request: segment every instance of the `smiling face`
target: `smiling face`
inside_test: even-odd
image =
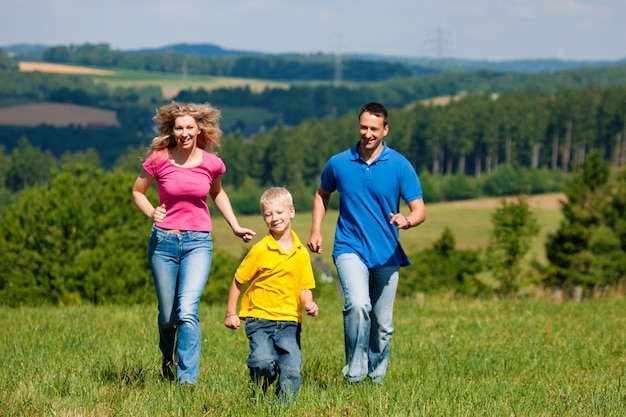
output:
[[[385,124],[384,117],[375,115],[368,112],[361,113],[359,120],[359,125],[360,147],[363,152],[370,155],[382,149],[382,143],[384,138],[388,132],[388,125]]]
[[[295,207],[279,202],[269,202],[262,205],[262,214],[265,222],[268,228],[272,233],[281,235],[290,230],[291,222],[295,215]]]
[[[191,151],[196,147],[198,135],[199,135],[201,131],[196,121],[192,116],[184,115],[176,118],[173,129],[173,135],[176,141],[177,147],[182,150]]]

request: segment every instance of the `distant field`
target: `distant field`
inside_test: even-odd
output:
[[[103,83],[112,88],[120,87],[124,88],[133,87],[158,86],[162,89],[162,93],[165,98],[172,98],[184,89],[195,89],[202,88],[209,90],[226,87],[240,87],[249,86],[252,91],[261,91],[267,87],[282,88],[287,88],[289,84],[277,82],[253,79],[175,74],[160,73],[156,72],[123,70],[117,69],[105,69],[80,66],[34,62],[19,62],[20,71],[27,72],[40,71],[40,72],[72,74],[89,76],[98,82]]]
[[[97,108],[63,103],[34,103],[0,108],[0,125],[25,126],[38,126],[42,124],[59,127],[65,127],[71,125],[96,128],[120,125],[115,111],[106,110]]]
[[[434,242],[440,238],[446,227],[450,229],[455,237],[457,249],[468,249],[483,248],[487,246],[491,228],[491,213],[502,204],[498,197],[446,203],[426,204],[427,214],[427,221],[411,231],[401,231],[400,236],[404,248],[409,254],[431,247]],[[555,193],[528,197],[528,203],[538,219],[540,230],[539,235],[534,241],[529,257],[545,263],[545,251],[544,246],[547,234],[556,231],[562,218],[560,210],[560,201],[566,199],[563,194]],[[244,253],[250,245],[244,245],[241,240],[235,237],[222,219],[216,219],[213,223],[216,248],[229,250],[234,253]],[[332,264],[331,254],[337,211],[328,211],[323,224],[323,252],[321,256],[326,263]],[[293,224],[293,228],[304,243],[309,238],[311,213],[297,212]],[[266,228],[259,214],[251,216],[239,216],[239,223],[244,226],[253,228],[257,233],[253,243],[266,233]],[[407,213],[407,209],[403,207],[402,212]],[[212,207],[212,213],[217,212]]]
[[[66,74],[102,75],[115,75],[115,72],[111,70],[105,70],[88,67],[39,62],[27,62],[23,61],[18,63],[20,71],[25,72],[59,73]]]

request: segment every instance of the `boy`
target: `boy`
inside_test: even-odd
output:
[[[270,232],[252,247],[236,271],[230,291],[224,325],[234,330],[240,328],[240,317],[245,319],[246,334],[249,340],[250,350],[246,363],[250,371],[250,380],[265,391],[277,378],[276,394],[283,403],[295,400],[302,381],[301,373],[302,357],[300,339],[303,306],[309,316],[318,315],[318,305],[313,301],[311,289],[315,287],[314,277],[307,249],[291,229],[291,222],[295,215],[292,196],[284,187],[273,187],[264,192],[260,200],[261,213]],[[248,288],[242,296],[240,314],[236,313],[237,304],[242,288],[247,282]]]

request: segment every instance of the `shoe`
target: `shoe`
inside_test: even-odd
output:
[[[162,373],[163,379],[170,381],[171,381],[175,380],[175,376],[173,368],[174,364],[173,360],[170,358],[164,355],[162,358]]]

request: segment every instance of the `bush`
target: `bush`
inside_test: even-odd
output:
[[[447,227],[438,241],[434,243],[432,248],[412,255],[413,265],[406,268],[399,283],[398,290],[398,296],[411,296],[418,292],[425,292],[452,291],[460,294],[475,295],[487,291],[477,278],[478,273],[482,270],[482,263],[480,259],[480,250],[455,250],[455,238]]]

